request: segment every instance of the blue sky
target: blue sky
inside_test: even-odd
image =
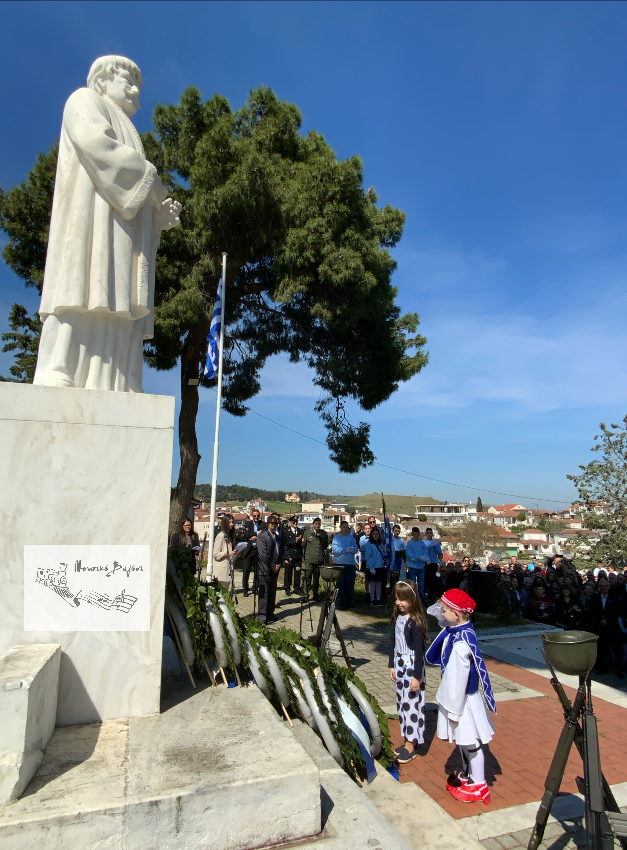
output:
[[[303,111],[303,130],[318,129],[342,158],[358,154],[364,161],[366,186],[375,185],[380,201],[402,208],[407,215],[406,233],[394,253],[399,265],[394,277],[403,310],[419,312],[431,363],[367,419],[372,423],[372,446],[379,461],[404,472],[377,466],[352,477],[338,473],[323,447],[252,414],[242,420],[223,416],[219,481],[352,494],[381,491],[493,502],[521,500],[531,508],[576,495],[565,476],[590,459],[589,450],[600,421],[620,421],[626,413],[627,215],[627,5],[616,3],[339,3],[97,3],[0,3],[7,87],[2,97],[6,128],[0,139],[0,183],[5,189],[24,179],[38,151],[47,150],[58,131],[65,98],[83,83],[93,58],[106,53],[126,54],[140,65],[145,81],[137,127],[148,131],[154,104],[175,102],[185,86],[195,84],[207,98],[217,91],[239,108],[250,89],[263,82]],[[307,369],[277,358],[267,366],[263,391],[251,408],[319,441],[325,434],[312,409],[317,396]],[[205,391],[197,421],[202,458],[198,481],[210,481],[215,397]],[[36,309],[39,298],[0,263],[0,326],[14,300]],[[178,374],[145,370],[145,391],[178,395]],[[0,369],[7,374],[11,356],[0,354]],[[440,484],[428,478],[470,485],[470,489]]]

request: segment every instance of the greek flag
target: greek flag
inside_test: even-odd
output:
[[[222,281],[221,277],[218,287],[209,333],[207,337],[208,344],[208,348],[204,373],[205,378],[210,379],[216,376],[218,371],[219,353],[219,345],[222,317],[222,295],[221,291]]]

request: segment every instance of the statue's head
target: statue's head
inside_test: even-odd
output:
[[[101,95],[105,95],[124,111],[130,117],[135,114],[140,107],[139,96],[143,81],[140,70],[136,64],[127,58],[114,55],[108,55],[99,58],[91,65],[87,80],[87,86]]]

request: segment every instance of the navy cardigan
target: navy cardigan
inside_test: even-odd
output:
[[[405,641],[409,649],[414,652],[415,662],[415,669],[407,669],[407,675],[420,679],[423,673],[424,667],[425,639],[422,631],[418,626],[413,619],[409,618],[405,625]],[[391,638],[388,662],[389,668],[394,668],[395,642],[395,621],[391,628]]]

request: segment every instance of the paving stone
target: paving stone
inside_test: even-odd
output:
[[[544,832],[544,840],[555,838],[564,834],[564,827],[560,822],[548,823]]]
[[[512,850],[521,844],[512,834],[507,834],[496,837],[496,840],[504,850]]]
[[[528,829],[526,830],[522,830],[512,833],[511,834],[516,841],[522,846],[527,847],[531,835],[532,829]]]
[[[493,838],[489,838],[480,842],[486,850],[502,850],[501,845]]]

